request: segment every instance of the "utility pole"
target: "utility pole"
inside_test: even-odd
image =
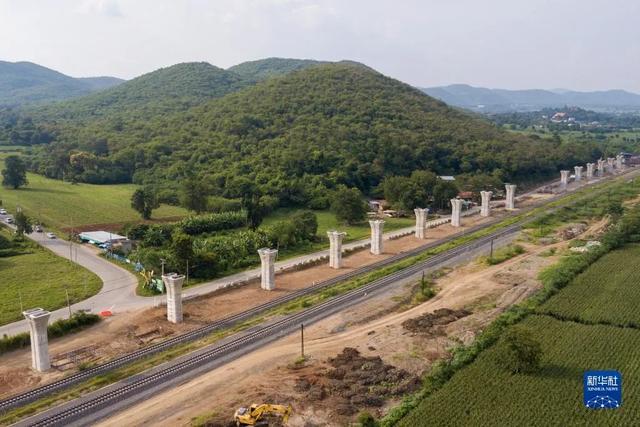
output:
[[[186,284],[188,287],[189,281],[189,260],[187,260],[186,263]]]
[[[164,268],[166,261],[165,259],[161,258],[161,276],[164,276]]]
[[[65,285],[66,298],[67,300],[69,314],[69,318],[73,317],[72,316],[72,313],[70,304],[70,300],[68,291],[68,287]]]
[[[301,337],[301,356],[303,360],[305,358],[304,351],[304,324],[302,324],[300,325]]]

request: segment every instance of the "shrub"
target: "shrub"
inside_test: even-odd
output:
[[[361,427],[377,427],[380,425],[379,424],[375,419],[372,414],[366,411],[362,411],[359,415],[358,414],[357,421]]]
[[[234,212],[225,212],[189,217],[182,220],[178,225],[186,234],[195,235],[217,231],[236,228],[244,226],[247,220],[246,213],[243,211],[236,211]]]
[[[48,337],[53,338],[60,337],[80,330],[86,327],[94,324],[102,320],[98,315],[82,312],[75,312],[70,319],[59,319],[48,326]],[[4,335],[0,342],[0,354],[26,347],[30,345],[30,337],[29,333],[23,333],[11,336]]]

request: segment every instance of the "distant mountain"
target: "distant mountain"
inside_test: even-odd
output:
[[[244,62],[226,69],[236,74],[245,79],[256,82],[271,77],[285,74],[312,66],[324,63],[320,61],[299,59],[283,58],[272,58],[274,57],[260,60]]]
[[[532,111],[550,107],[573,106],[596,110],[640,110],[640,95],[622,90],[616,90],[585,92],[580,92],[563,89],[545,90],[512,90],[483,88],[460,84],[441,87],[423,88],[424,92],[451,105],[476,111],[493,112],[520,111]]]
[[[0,105],[18,105],[43,103],[83,96],[95,91],[118,85],[123,80],[112,77],[80,78],[74,78],[42,66],[29,62],[13,62],[0,61]]]

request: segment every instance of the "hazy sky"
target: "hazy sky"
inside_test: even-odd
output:
[[[392,0],[109,0],[0,0],[0,59],[11,61],[26,60],[35,62],[74,76],[110,75],[131,78],[160,67],[186,61],[206,61],[225,68],[240,62],[272,56],[332,60],[349,59],[362,62],[388,75],[418,86],[430,86],[458,83],[505,88],[566,88],[584,90],[619,88],[640,92],[640,0]]]

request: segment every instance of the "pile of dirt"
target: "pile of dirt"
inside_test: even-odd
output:
[[[583,223],[578,223],[574,224],[571,224],[560,231],[560,235],[563,240],[570,240],[580,235],[587,229],[587,225]]]
[[[327,361],[331,368],[320,374],[302,376],[297,378],[294,389],[304,394],[307,401],[314,402],[332,399],[331,406],[337,415],[348,416],[355,414],[364,408],[381,407],[388,398],[404,395],[416,391],[421,385],[420,378],[405,371],[386,364],[379,356],[369,357],[362,356],[357,349],[346,347],[341,353]]]
[[[465,309],[453,310],[446,308],[436,309],[433,313],[427,313],[416,318],[408,319],[402,323],[403,328],[411,332],[418,333],[426,333],[434,335],[444,335],[445,333],[443,327],[459,319],[467,316],[471,314],[471,312]]]

